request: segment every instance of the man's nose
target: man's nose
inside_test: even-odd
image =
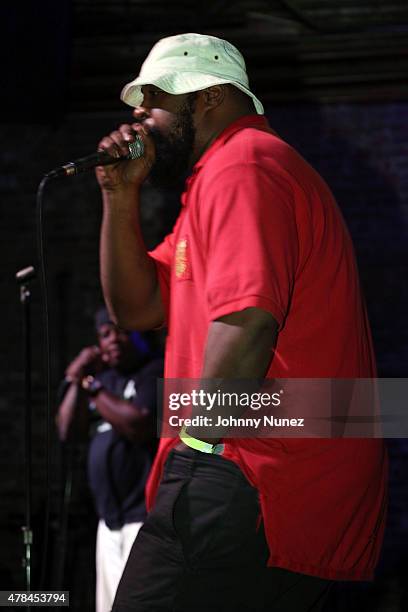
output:
[[[141,122],[149,118],[150,114],[148,110],[143,106],[138,106],[134,108],[133,112],[133,116],[136,120],[137,121]]]

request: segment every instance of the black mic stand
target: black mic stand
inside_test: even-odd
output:
[[[32,440],[31,413],[31,336],[30,303],[31,296],[30,289],[30,283],[35,277],[35,272],[34,267],[30,266],[17,272],[16,277],[16,281],[20,288],[20,301],[22,308],[23,350],[24,372],[24,401],[25,405],[24,418],[25,458],[25,523],[22,527],[23,537],[24,553],[22,564],[24,571],[25,587],[26,591],[31,591],[31,549],[33,538],[31,523],[32,474],[31,455]]]

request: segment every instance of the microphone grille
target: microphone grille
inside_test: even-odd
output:
[[[128,143],[129,153],[129,158],[132,159],[137,159],[143,156],[144,152],[144,145],[142,140],[139,135],[135,135],[135,140],[132,142]]]

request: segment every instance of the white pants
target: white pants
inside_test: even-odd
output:
[[[111,530],[107,527],[104,521],[100,520],[98,525],[96,543],[96,612],[110,612],[119,582],[133,543],[142,525],[142,522],[125,524],[121,529]]]

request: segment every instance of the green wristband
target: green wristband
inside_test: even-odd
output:
[[[224,444],[217,444],[213,445],[209,443],[200,440],[189,435],[186,431],[186,427],[183,425],[179,435],[180,439],[188,446],[193,449],[204,453],[211,454],[222,454],[224,451]]]

